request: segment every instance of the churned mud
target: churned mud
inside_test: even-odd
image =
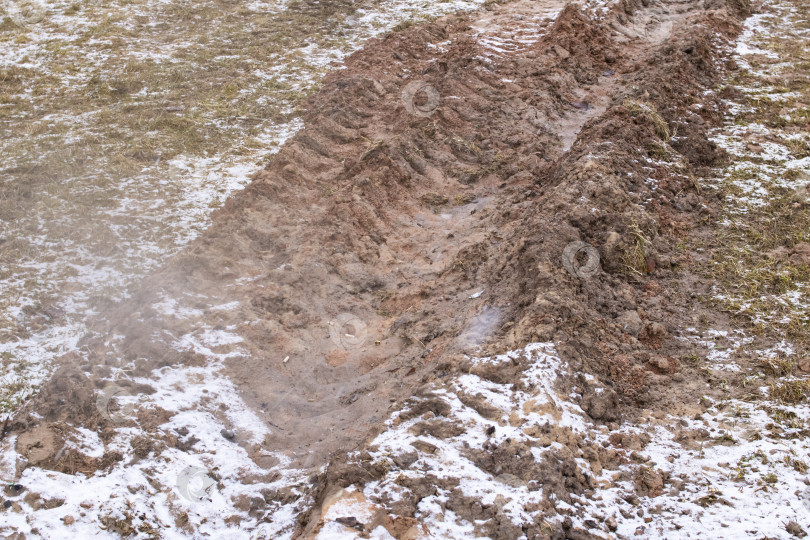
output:
[[[752,38],[744,22],[753,9],[741,0],[583,2],[518,0],[403,28],[370,41],[304,103],[303,128],[212,217],[212,226],[138,286],[133,295],[92,318],[93,333],[59,361],[62,368],[4,428],[6,474],[13,478],[7,510],[9,530],[27,534],[95,523],[111,535],[154,537],[232,534],[245,537],[418,538],[800,537],[807,527],[807,394],[806,319],[792,323],[789,343],[778,331],[753,331],[737,312],[724,308],[718,286],[743,290],[743,284],[720,281],[713,261],[733,245],[716,241],[731,203],[716,186],[736,160],[722,139],[735,115],[733,77],[742,77],[735,40]],[[783,247],[801,297],[806,238],[799,234]],[[115,499],[68,495],[65,478],[80,478]],[[804,123],[786,140],[806,140],[806,87],[797,83],[793,117],[804,111]],[[785,9],[805,40],[806,22],[789,1],[762,10]],[[60,523],[20,517],[23,511],[60,512]],[[796,212],[805,212],[807,201],[790,199]],[[808,67],[793,57],[792,73]],[[788,159],[773,167],[802,168]]]

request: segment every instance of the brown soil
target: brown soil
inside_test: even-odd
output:
[[[11,429],[24,432],[38,424],[104,426],[90,400],[113,365],[131,364],[142,377],[164,364],[204,362],[199,356],[174,352],[169,343],[197,327],[236,327],[249,354],[229,361],[228,373],[247,401],[275,429],[266,449],[284,451],[305,466],[331,465],[312,491],[319,502],[335,490],[380,473],[344,463],[345,452],[362,448],[393,411],[427,384],[466,368],[465,352],[501,352],[537,341],[552,341],[574,371],[594,374],[610,386],[606,392],[583,391],[582,406],[596,420],[612,424],[642,408],[685,410],[705,391],[706,379],[681,359],[693,352],[676,336],[700,317],[723,329],[724,319],[694,301],[706,285],[690,272],[691,256],[674,248],[712,208],[694,182],[695,175],[725,159],[706,138],[706,131],[720,119],[721,104],[703,95],[723,75],[714,36],[733,37],[738,31],[739,1],[624,0],[599,22],[569,4],[536,43],[495,55],[474,38],[477,31],[501,28],[509,35],[537,23],[514,16],[561,5],[562,1],[504,3],[474,16],[448,17],[376,40],[351,57],[307,103],[306,126],[245,189],[216,212],[213,227],[168,265],[145,281],[129,301],[100,317],[85,344],[89,358],[59,371],[48,389],[19,415]],[[571,455],[561,455],[554,467],[524,463],[519,448],[475,449],[473,459],[483,469],[538,480],[559,495],[589,489],[588,479],[566,474]],[[564,247],[574,241],[585,241],[600,251],[601,271],[586,280],[568,273],[561,262]],[[418,79],[437,89],[440,105],[430,116],[411,115],[401,101],[403,87]],[[152,306],[166,296],[203,311],[203,317],[182,320],[161,315]],[[639,493],[659,491],[662,479],[652,474],[637,478]],[[435,435],[452,436],[453,426],[437,421],[422,428]],[[313,532],[318,523],[318,511],[301,519],[302,531]],[[125,337],[119,347],[104,345],[104,335]],[[37,456],[39,463],[58,467],[50,455]],[[238,300],[234,310],[208,309]],[[510,381],[510,373],[498,372],[489,378]],[[487,532],[497,537],[514,536],[497,528]],[[616,452],[593,459],[618,460]],[[413,503],[399,515],[412,518]],[[39,411],[44,423],[26,412]],[[486,402],[476,407],[486,417]]]

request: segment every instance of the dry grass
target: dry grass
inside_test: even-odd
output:
[[[9,352],[0,353],[0,364],[5,372],[14,375],[12,376],[6,375],[4,383],[0,387],[0,414],[8,413],[14,411],[26,400],[37,391],[37,386],[30,383],[24,375],[29,366],[28,362],[16,356]]]
[[[808,466],[806,462],[802,460],[790,457],[786,455],[785,460],[786,465],[790,466],[796,471],[802,474],[806,473],[808,470]]]
[[[810,396],[810,380],[798,379],[777,383],[770,385],[770,396],[777,401],[794,405],[806,401]]]
[[[328,66],[313,63],[302,48],[314,45],[320,50],[346,50],[358,33],[372,29],[346,30],[346,19],[360,7],[371,7],[373,2],[292,2],[288,9],[275,13],[256,12],[219,1],[157,3],[150,0],[122,0],[105,3],[49,4],[49,9],[69,18],[63,28],[53,16],[40,21],[35,30],[50,36],[39,44],[37,35],[0,15],[0,51],[10,51],[0,75],[0,217],[5,225],[4,236],[21,240],[0,245],[0,280],[13,279],[22,284],[32,304],[45,294],[58,296],[60,286],[76,281],[74,264],[88,268],[108,267],[123,275],[139,276],[179,247],[178,239],[190,235],[189,225],[171,213],[183,204],[186,171],[173,169],[168,161],[177,156],[217,156],[222,163],[268,152],[269,133],[293,119],[302,100],[318,88],[318,79]],[[21,327],[2,315],[18,301],[4,294],[0,302],[0,338],[21,337]],[[45,276],[31,270],[49,250],[68,264],[54,265]],[[134,215],[116,211],[123,199],[140,210]],[[215,196],[208,205],[220,204],[225,196]]]
[[[777,357],[775,358],[765,358],[760,360],[760,366],[766,374],[776,377],[784,377],[782,376],[792,375],[796,368],[796,362],[794,359],[787,357]]]
[[[637,117],[641,116],[653,125],[656,133],[664,142],[668,142],[672,135],[668,124],[660,115],[653,104],[647,102],[628,99],[624,101],[623,105],[633,117]]]
[[[634,220],[630,228],[630,235],[632,239],[629,245],[624,251],[621,257],[622,264],[628,274],[641,276],[648,274],[647,255],[647,247],[651,242]]]
[[[810,266],[793,262],[781,254],[794,248],[797,244],[810,241],[810,208],[796,205],[795,192],[775,185],[769,185],[770,198],[767,206],[748,206],[744,219],[730,218],[730,226],[715,238],[714,257],[711,274],[723,294],[724,299],[719,303],[727,310],[748,316],[753,320],[777,321],[787,319],[791,322],[782,329],[788,331],[792,338],[807,341],[809,321],[801,309],[781,300],[784,295],[796,292],[807,298],[807,290],[810,283]],[[725,193],[734,194],[734,187],[725,187]]]
[[[711,265],[707,270],[715,282],[718,294],[713,303],[723,309],[748,320],[757,333],[787,334],[794,342],[807,345],[810,338],[810,266],[789,255],[797,245],[810,241],[810,202],[802,185],[803,172],[795,168],[787,168],[783,159],[773,156],[764,156],[752,151],[730,166],[717,189],[727,202],[722,219],[726,225],[703,246],[712,253]],[[746,93],[744,104],[752,108],[738,113],[733,123],[743,128],[751,124],[765,125],[770,131],[764,140],[781,144],[795,161],[810,156],[810,140],[802,134],[810,118],[806,104],[810,101],[810,52],[810,37],[796,34],[784,35],[786,29],[795,25],[778,25],[776,19],[768,19],[763,23],[772,25],[771,36],[763,32],[759,46],[775,51],[779,55],[777,68],[769,68],[764,75],[741,69],[732,82]],[[776,364],[770,373],[784,372],[787,366]],[[753,141],[763,140],[759,133]],[[781,168],[780,175],[770,172]]]

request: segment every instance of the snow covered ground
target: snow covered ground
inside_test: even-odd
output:
[[[0,244],[0,414],[12,415],[52,372],[56,357],[76,350],[79,339],[90,331],[85,320],[107,304],[126,298],[129,288],[208,227],[210,212],[250,181],[250,175],[301,127],[297,106],[325,74],[365,41],[401,23],[479,7],[483,0],[362,2],[315,25],[294,24],[309,19],[282,1],[223,5],[217,2],[169,3],[150,0],[103,3],[55,1],[43,3],[38,16],[17,17],[22,0],[9,1],[0,25],[0,72],[7,83],[0,93],[0,218],[0,238],[16,240]],[[114,382],[139,383],[124,372],[114,374],[98,405],[103,413],[109,401],[125,407],[112,413],[120,422],[108,449],[120,449],[123,461],[103,475],[67,475],[31,467],[19,477],[13,437],[2,442],[2,481],[27,486],[28,493],[0,516],[0,532],[57,537],[68,531],[81,537],[116,537],[134,526],[140,536],[187,537],[190,530],[220,538],[279,538],[291,535],[299,472],[285,467],[289,457],[255,454],[268,429],[243,405],[233,384],[219,373],[224,349],[239,348],[234,335],[202,327],[174,344],[180,350],[192,349],[212,360],[206,367],[164,368],[155,379],[140,381],[157,390],[153,395],[126,396]],[[150,437],[186,437],[190,451],[167,450],[157,459],[137,454],[141,433],[127,419],[146,410],[154,412],[157,402],[167,419]],[[270,525],[248,516],[250,500],[263,492],[290,490],[292,504],[279,503]],[[103,454],[104,445],[95,432],[79,432],[83,436],[65,446],[91,459]],[[162,309],[193,318],[195,312],[168,298]],[[241,447],[222,435],[223,430],[238,432]],[[196,94],[190,84],[209,88]]]
[[[776,326],[786,330],[810,325],[810,277],[805,270],[810,263],[810,226],[801,207],[809,202],[810,170],[810,135],[807,131],[807,86],[797,82],[807,78],[801,66],[809,44],[807,14],[803,5],[787,2],[766,2],[758,13],[746,20],[744,31],[736,45],[734,58],[739,67],[732,83],[740,94],[728,101],[729,111],[725,125],[713,132],[712,139],[732,157],[732,163],[719,178],[705,180],[707,187],[721,191],[727,202],[722,222],[723,234],[730,239],[731,250],[715,263],[721,277],[715,292],[718,303],[733,312],[749,317],[755,324]]]
[[[365,485],[360,496],[354,489],[344,490],[329,506],[320,538],[361,538],[356,530],[334,520],[350,516],[367,523],[376,514],[407,498],[413,482],[429,476],[438,487],[435,494],[421,499],[416,516],[427,534],[443,538],[487,538],[475,525],[450,510],[459,490],[467,499],[463,504],[494,508],[518,527],[535,523],[534,513],[548,498],[561,520],[570,518],[573,526],[600,537],[689,538],[791,538],[786,526],[793,521],[806,530],[810,524],[810,484],[807,476],[810,445],[806,435],[810,419],[810,405],[788,406],[765,398],[756,402],[701,400],[701,413],[692,418],[650,412],[640,423],[630,422],[611,428],[593,423],[581,406],[584,386],[575,387],[569,395],[562,393],[558,379],[571,377],[567,367],[556,355],[553,344],[534,344],[498,357],[472,359],[472,371],[481,363],[508,364],[523,356],[531,359],[518,384],[500,384],[469,373],[433,390],[426,399],[446,402],[449,411],[438,417],[430,412],[403,420],[399,412],[388,422],[389,428],[372,442],[369,461],[385,463],[389,471],[383,479]],[[593,477],[592,490],[572,495],[568,503],[511,473],[488,470],[476,463],[474,449],[499,447],[505,444],[516,459],[527,449],[538,466],[549,456],[572,454],[581,475]],[[451,437],[434,436],[417,427],[437,418],[456,426],[461,433]],[[592,446],[616,450],[622,457],[618,468],[594,458]],[[491,409],[484,414],[461,396],[482,396]],[[586,385],[605,391],[598,381],[588,376]],[[511,466],[506,460],[498,465],[506,472]],[[450,488],[442,486],[441,480],[452,480]]]

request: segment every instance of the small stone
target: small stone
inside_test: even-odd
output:
[[[617,519],[616,521],[615,517],[611,517],[607,519],[606,524],[607,528],[612,532],[614,532],[617,530],[618,526]]]
[[[398,455],[393,458],[394,463],[401,469],[405,469],[409,468],[412,464],[418,460],[418,453],[414,451],[412,452],[406,452]]]
[[[608,257],[616,256],[616,253],[621,243],[622,238],[620,234],[614,231],[610,231],[607,236],[604,244],[603,251]]]
[[[627,333],[637,338],[643,327],[643,323],[637,311],[632,310],[625,312],[616,319],[616,323]]]
[[[656,338],[661,338],[666,337],[667,333],[666,328],[662,324],[657,322],[653,322],[645,328],[646,333],[651,337]]]
[[[417,451],[429,454],[434,454],[438,448],[434,445],[426,441],[420,440],[418,439],[410,443],[411,446],[414,447]]]
[[[43,501],[43,508],[47,510],[57,508],[65,504],[65,499],[55,498]]]
[[[235,439],[235,435],[236,436],[234,432],[226,429],[222,429],[220,433],[225,439],[230,440],[231,440]]]
[[[516,488],[520,488],[525,486],[527,483],[520,478],[512,474],[508,473],[503,473],[495,478],[496,480],[511,487]]]
[[[70,515],[67,515],[63,517],[62,520],[65,525],[70,525],[74,523],[75,519],[74,517]]]
[[[588,388],[584,394],[580,405],[594,420],[612,421],[617,419],[619,414],[618,409],[618,396],[614,390],[604,387],[598,387],[594,388]]]
[[[655,357],[651,360],[651,364],[658,370],[662,372],[667,372],[670,368],[670,363],[667,357],[659,356]]]
[[[363,524],[354,516],[350,516],[348,517],[339,517],[335,519],[336,522],[341,524],[347,527],[353,528],[362,532],[365,528]]]
[[[556,55],[563,59],[568,59],[566,58],[570,57],[570,52],[562,47],[558,45],[554,45],[553,44],[552,49]]]

